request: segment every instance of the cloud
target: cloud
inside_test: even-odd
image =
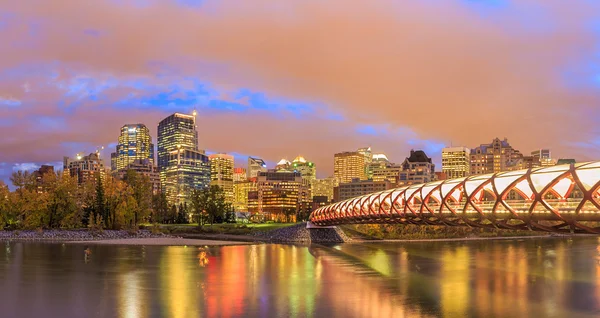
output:
[[[21,101],[13,98],[11,97],[4,97],[0,96],[0,106],[16,107],[21,105]]]
[[[0,133],[7,137],[0,142],[0,161],[13,163],[27,161],[40,162],[54,160],[74,151],[62,143],[79,143],[90,152],[97,146],[114,142],[120,125],[142,121],[154,130],[158,120],[175,111],[189,112],[196,105],[201,111],[201,148],[253,154],[273,160],[299,153],[316,162],[320,171],[331,172],[333,153],[369,144],[377,151],[386,151],[393,161],[401,161],[411,148],[422,147],[439,162],[439,149],[444,143],[473,147],[497,137],[508,137],[512,145],[525,152],[542,147],[552,148],[555,157],[574,157],[581,160],[598,158],[600,151],[592,141],[598,140],[600,52],[600,4],[592,1],[509,1],[403,1],[379,0],[367,2],[327,1],[241,1],[221,0],[187,1],[128,0],[88,2],[24,0],[7,2],[0,13],[3,57],[0,61],[0,106],[7,100],[19,100],[19,107],[0,107]],[[25,134],[45,127],[46,134]]]

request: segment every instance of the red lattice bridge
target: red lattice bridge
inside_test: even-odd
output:
[[[323,226],[363,223],[391,223],[429,225],[464,226],[521,230],[532,230],[554,232],[600,233],[600,161],[594,162],[555,166],[466,177],[403,187],[353,198],[320,208],[312,212],[309,219],[314,225]]]

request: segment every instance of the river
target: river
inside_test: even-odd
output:
[[[578,238],[392,243],[378,243],[300,246],[267,244],[214,247],[185,247],[90,245],[93,254],[85,258],[82,244],[3,242],[0,246],[0,317],[11,317],[307,317],[596,317],[600,315],[600,239],[593,237]]]

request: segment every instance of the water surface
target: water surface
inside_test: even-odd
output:
[[[600,316],[600,239],[590,237],[570,239],[536,239],[497,241],[435,242],[346,244],[333,246],[250,245],[217,247],[112,246],[90,245],[93,255],[85,259],[82,245],[6,242],[0,247],[0,317],[283,317],[593,317]]]

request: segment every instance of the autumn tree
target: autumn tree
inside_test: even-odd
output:
[[[141,222],[147,219],[150,214],[152,203],[152,185],[148,176],[138,173],[134,170],[131,169],[127,171],[123,180],[130,188],[132,196],[135,201],[136,208],[133,211],[133,226],[136,227]]]

